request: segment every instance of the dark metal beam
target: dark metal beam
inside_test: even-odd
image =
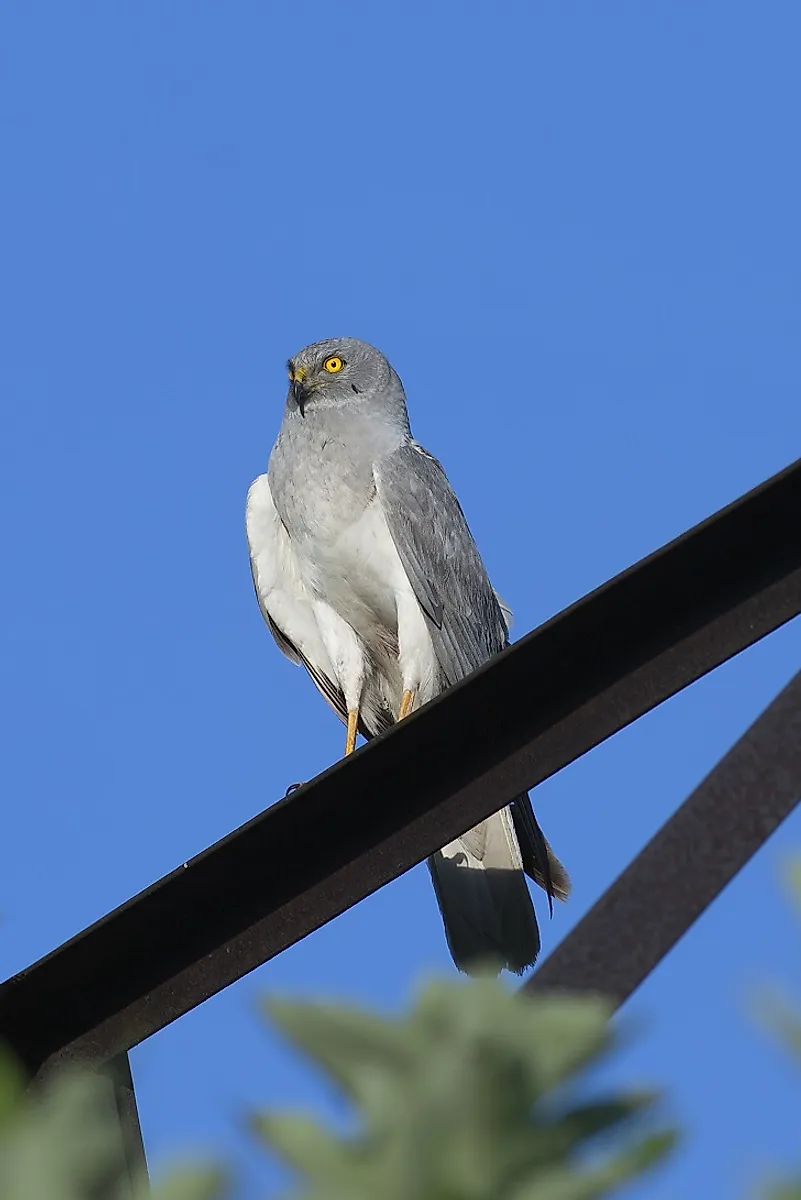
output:
[[[139,1119],[134,1086],[128,1053],[123,1053],[104,1063],[98,1069],[109,1081],[110,1099],[113,1104],[121,1139],[121,1149],[131,1186],[131,1197],[140,1196],[148,1183],[148,1172],[146,1156]]]
[[[761,715],[523,987],[524,992],[555,990],[604,993],[623,1004],[801,800],[801,671]]]
[[[572,606],[387,735],[277,804],[0,987],[0,1032],[33,1071],[48,1059],[107,1059],[131,1047],[385,884],[521,792],[548,777],[650,709],[801,612],[801,461]]]

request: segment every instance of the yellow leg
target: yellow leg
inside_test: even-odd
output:
[[[358,709],[347,712],[347,728],[345,752],[346,757],[354,751],[356,743],[358,724]]]
[[[414,690],[405,690],[403,693],[398,717],[398,721],[406,717],[411,709],[414,698]]]

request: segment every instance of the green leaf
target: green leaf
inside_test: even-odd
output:
[[[553,1155],[563,1155],[601,1133],[606,1133],[639,1115],[654,1102],[655,1097],[642,1095],[599,1103],[592,1103],[577,1106],[551,1125],[546,1125],[542,1132]]]
[[[761,988],[753,1005],[757,1020],[792,1053],[801,1064],[801,1008],[789,1001],[781,992],[774,988]],[[783,1182],[774,1182],[760,1189],[763,1200],[801,1200],[801,1180],[797,1177]],[[801,915],[801,857],[796,856],[783,868],[785,880]]]
[[[252,1117],[252,1126],[262,1140],[276,1150],[289,1165],[304,1172],[312,1179],[323,1180],[341,1172],[349,1148],[311,1119],[300,1115],[281,1114],[272,1116],[266,1115]]]
[[[227,1182],[226,1174],[213,1164],[196,1164],[170,1170],[151,1191],[143,1190],[141,1200],[208,1200],[221,1200],[225,1193]]]
[[[756,1018],[765,1029],[780,1041],[801,1061],[801,1012],[777,989],[762,988],[754,1004]]]
[[[395,1024],[362,1010],[310,1002],[285,1002],[270,1000],[265,1007],[272,1019],[295,1044],[305,1051],[326,1069],[336,1083],[355,1100],[366,1100],[377,1076],[381,1077],[388,1070],[399,1073],[412,1068],[416,1048],[406,1032]]]
[[[800,913],[801,911],[801,856],[795,856],[785,865],[783,874],[785,883]]]
[[[498,1053],[515,1057],[527,1066],[537,1090],[546,1091],[593,1059],[612,1042],[609,1020],[615,1007],[609,1000],[598,997],[580,997],[571,994],[527,997],[517,992],[508,992],[493,978],[470,982],[439,982],[431,984],[424,990],[418,1005],[419,1019],[431,1038],[446,1037],[469,1041],[477,1039],[494,1047]]]
[[[0,1129],[0,1197],[4,1200],[134,1200],[152,1200],[146,1186],[133,1188],[110,1080],[103,1074],[68,1070],[53,1078],[39,1093],[23,1093],[20,1074],[6,1055],[0,1061],[0,1095],[7,1095],[6,1120]],[[223,1194],[223,1179],[220,1172],[205,1165],[174,1172],[153,1192],[153,1200],[215,1200]],[[11,1080],[3,1093],[2,1079]]]
[[[304,1116],[264,1115],[252,1119],[258,1135],[300,1174],[305,1200],[469,1200],[527,1200],[600,1196],[668,1152],[673,1134],[645,1136],[630,1130],[631,1123],[647,1121],[655,1105],[654,1095],[617,1095],[598,1100],[579,1094],[581,1073],[614,1045],[610,1027],[611,1002],[598,998],[569,996],[525,997],[507,990],[493,979],[428,984],[409,1013],[391,1019],[337,1005],[274,1001],[267,1009],[295,1044],[307,1052],[356,1105],[359,1119],[354,1136],[342,1137]]]
[[[18,1115],[23,1107],[25,1095],[25,1077],[21,1067],[11,1052],[4,1045],[0,1044],[0,1134],[8,1123]]]
[[[675,1132],[664,1132],[647,1138],[617,1154],[614,1158],[597,1167],[585,1170],[565,1168],[551,1172],[516,1191],[509,1200],[593,1200],[628,1182],[640,1174],[661,1162],[672,1150],[677,1142]]]
[[[0,1195],[6,1200],[88,1200],[101,1196],[106,1200],[129,1200],[130,1188],[117,1120],[109,1100],[107,1081],[95,1076],[68,1073],[56,1080],[35,1103],[29,1102],[0,1139]]]
[[[801,1200],[801,1181],[794,1182],[788,1182],[769,1187],[764,1193],[764,1200]]]

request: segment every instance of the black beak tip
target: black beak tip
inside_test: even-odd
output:
[[[300,413],[301,417],[305,417],[305,408],[307,396],[303,384],[299,381],[292,382],[292,393],[293,399]]]

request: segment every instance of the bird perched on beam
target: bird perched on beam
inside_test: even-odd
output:
[[[345,755],[354,751],[358,732],[373,737],[470,673],[508,645],[508,614],[494,592],[458,501],[439,462],[412,438],[402,381],[381,352],[358,339],[340,338],[309,345],[288,361],[290,383],[282,425],[265,474],[257,478],[248,492],[246,523],[254,584],[263,616],[281,651],[308,671],[317,688],[346,725]],[[535,961],[541,944],[525,872],[553,898],[567,899],[570,880],[539,830],[527,794],[431,856],[429,866],[452,957],[458,968],[467,971],[491,961],[518,974]]]

